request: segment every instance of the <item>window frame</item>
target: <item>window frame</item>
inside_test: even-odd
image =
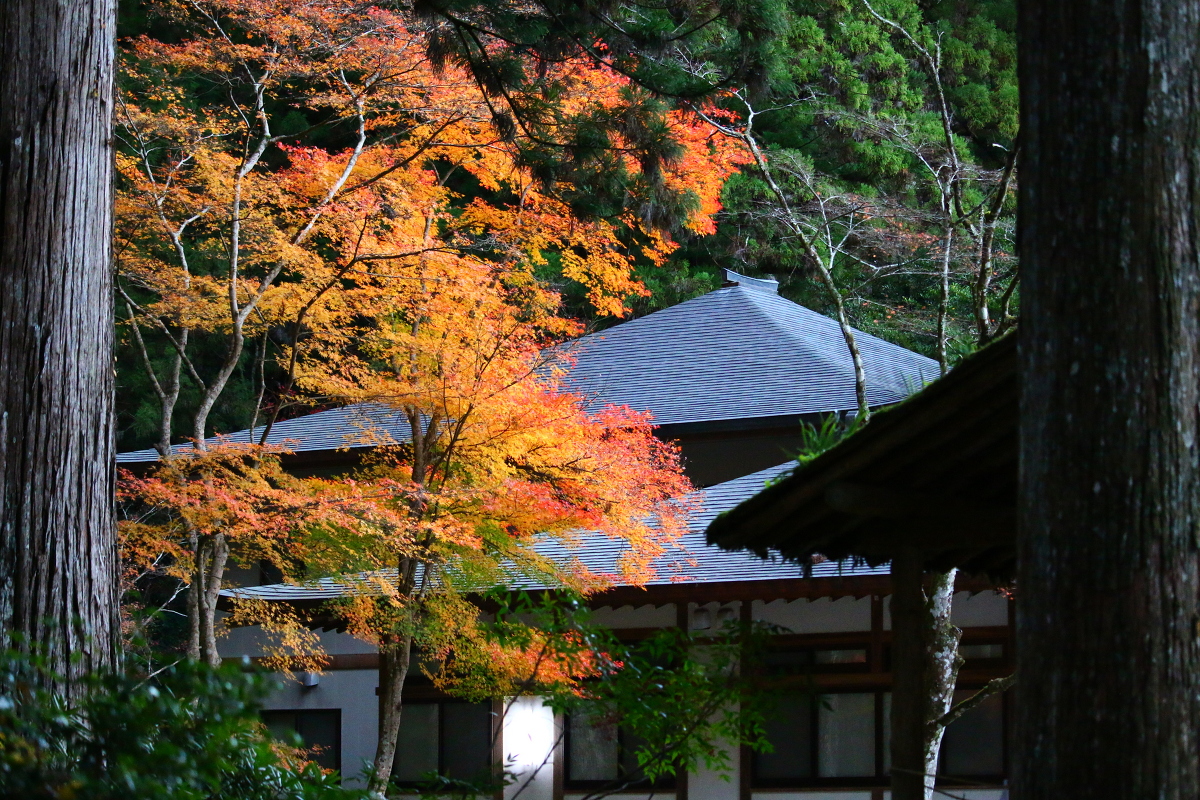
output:
[[[267,716],[274,714],[290,714],[298,716],[304,714],[331,714],[334,720],[335,742],[331,749],[333,756],[334,769],[340,775],[342,771],[342,751],[343,747],[342,724],[342,707],[317,709],[307,708],[282,708],[260,709],[259,714],[260,720],[267,727]],[[300,735],[298,723],[294,728],[294,733]],[[309,759],[316,763],[316,759]],[[322,765],[322,769],[328,768]]]
[[[783,790],[787,789],[875,787],[887,785],[887,777],[883,773],[883,732],[882,715],[885,691],[865,690],[855,687],[844,687],[839,689],[823,688],[812,691],[808,717],[810,758],[814,773],[812,777],[804,779],[790,778],[762,778],[759,774],[759,754],[749,750],[750,787],[756,790]],[[834,777],[821,777],[816,774],[819,762],[820,734],[819,722],[820,714],[820,696],[837,694],[858,694],[871,695],[873,703],[873,752],[874,774],[866,776]]]
[[[938,785],[950,785],[961,784],[963,788],[981,783],[1007,783],[1011,769],[1010,762],[1012,727],[1012,701],[1013,693],[1011,689],[1000,693],[1001,741],[1001,758],[1002,774],[979,774],[943,775],[945,752],[944,746],[939,750],[938,769]],[[973,693],[983,689],[982,685],[958,685],[955,690]]]
[[[820,777],[816,775],[807,779],[784,778],[768,779],[759,777],[759,754],[743,746],[742,765],[749,770],[749,787],[755,791],[779,791],[821,788],[877,788],[890,786],[890,778],[886,768],[887,755],[884,749],[887,740],[886,695],[890,694],[890,689],[866,691],[855,687],[827,688],[823,687],[812,691],[814,701],[810,706],[809,719],[810,761],[815,773],[818,763],[819,735],[819,699],[821,695],[844,694],[872,694],[874,698],[874,721],[875,774],[871,776],[841,777]],[[1001,696],[1001,763],[1004,771],[1000,774],[977,774],[943,775],[944,749],[939,755],[937,786],[959,786],[965,789],[983,783],[996,786],[1005,785],[1009,778],[1012,724],[1011,691],[1005,691]],[[974,692],[984,687],[975,680],[965,684],[959,684],[956,691]]]
[[[805,634],[783,633],[774,635],[768,648],[776,653],[855,649],[868,651],[866,663],[838,664],[817,664],[814,657],[793,672],[773,673],[768,669],[760,669],[759,674],[764,690],[789,689],[819,695],[850,693],[875,694],[875,775],[846,778],[773,779],[759,778],[758,755],[746,746],[742,751],[743,779],[750,790],[770,792],[827,788],[881,788],[890,784],[884,749],[887,738],[885,695],[892,691],[891,654],[892,631],[882,628],[882,614],[872,622],[872,630]],[[957,690],[976,691],[991,679],[1009,673],[1013,667],[1012,631],[1010,626],[978,626],[963,629],[961,646],[999,644],[1003,649],[998,657],[967,659],[960,669]],[[947,776],[947,785],[955,785],[961,780],[989,782],[1000,786],[1010,775],[1011,726],[1010,693],[1006,692],[1003,700],[1002,732],[1004,773],[1000,775]],[[815,749],[819,747],[818,707],[815,701],[810,710],[810,733],[813,771],[818,770]]]
[[[765,669],[760,667],[759,674],[766,680],[793,679],[819,675],[867,674],[873,671],[871,641],[867,638],[861,637],[855,640],[809,643],[792,641],[772,642],[767,649],[767,656],[780,656],[795,655],[808,658],[806,662],[797,663],[794,671],[772,672],[767,664]],[[863,661],[845,662],[817,662],[817,653],[844,652],[846,651],[862,651],[865,657]]]
[[[571,780],[571,764],[572,714],[562,714],[562,740],[563,788],[569,792],[601,788],[613,784],[615,781],[601,780]],[[652,783],[644,778],[614,793],[619,794],[635,793],[643,795],[647,792],[674,791],[679,783],[678,771],[675,776],[666,776]],[[626,752],[628,732],[626,727],[617,722],[617,765],[619,771]],[[622,778],[618,777],[615,782],[619,782]]]
[[[454,698],[440,697],[421,697],[406,701],[405,707],[433,705],[437,707],[437,774],[445,777],[447,745],[445,718],[445,707],[451,705],[488,705],[489,735],[488,769],[492,780],[497,777],[499,767],[497,755],[497,748],[499,744],[499,734],[497,714],[494,701],[482,703],[474,703]],[[423,784],[424,780],[397,780],[393,772],[392,783],[403,788],[416,788]],[[396,758],[394,754],[393,759],[393,771]],[[403,726],[403,713],[400,721]]]

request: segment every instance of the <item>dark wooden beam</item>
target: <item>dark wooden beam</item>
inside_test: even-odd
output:
[[[857,516],[881,517],[891,519],[960,521],[970,524],[981,519],[1013,519],[1016,510],[1011,506],[972,498],[929,492],[918,492],[846,481],[830,484],[825,493],[825,503],[835,510]]]
[[[779,546],[792,557],[819,552],[831,557],[862,553],[852,546],[866,535],[879,540],[900,535],[901,528],[875,528],[883,520],[920,522],[914,532],[924,549],[944,543],[961,553],[964,536],[976,535],[975,548],[989,550],[994,542],[1011,544],[1015,538],[1009,497],[1014,494],[1016,471],[1015,449],[1017,408],[1016,341],[1007,337],[968,359],[962,366],[896,408],[879,413],[868,428],[798,469],[792,475],[718,518],[710,527],[710,540],[728,549],[748,548],[762,553]],[[968,499],[978,501],[980,507],[970,509]],[[872,490],[885,485],[893,494]]]

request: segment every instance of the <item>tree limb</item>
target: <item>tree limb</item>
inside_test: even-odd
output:
[[[988,683],[981,689],[970,697],[956,704],[945,714],[937,720],[935,724],[944,727],[949,725],[966,713],[972,710],[992,695],[1004,692],[1016,684],[1018,675],[1014,673],[1005,677],[994,679]]]

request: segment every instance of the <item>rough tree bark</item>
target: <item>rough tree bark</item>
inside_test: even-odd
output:
[[[402,558],[399,563],[397,588],[402,595],[408,598],[410,603],[394,633],[381,644],[379,674],[379,736],[374,762],[374,773],[368,787],[373,797],[385,797],[396,755],[403,704],[403,691],[412,663],[414,632],[420,623],[422,614],[421,603],[425,587],[417,585],[417,570],[422,565],[427,576],[428,564],[421,565],[416,559]]]
[[[397,748],[400,722],[403,709],[403,690],[411,665],[413,638],[412,633],[404,633],[380,647],[379,681],[380,685],[380,732],[374,764],[374,775],[370,788],[373,796],[384,797],[392,771]]]
[[[956,571],[925,574],[920,551],[909,549],[896,554],[892,562],[893,597],[891,607],[893,684],[891,714],[891,787],[893,800],[929,800],[932,796],[944,725],[942,719],[950,709],[959,666],[958,645],[962,632],[949,621]]]
[[[118,649],[117,578],[113,501],[113,328],[110,265],[112,167],[111,126],[115,19],[113,0],[5,0],[0,5],[0,455],[0,643],[11,643],[16,634],[50,654],[52,666],[67,676],[60,690],[69,695],[82,672],[113,664]]]
[[[1022,0],[1020,21],[1022,129],[1025,145],[1024,179],[1020,187],[1022,290],[1021,356],[1022,366],[1018,637],[1018,699],[1013,797],[1027,800],[1093,797],[1192,799],[1200,796],[1200,576],[1196,565],[1200,524],[1200,379],[1200,218],[1200,2],[1189,0],[1074,0],[1052,3]]]

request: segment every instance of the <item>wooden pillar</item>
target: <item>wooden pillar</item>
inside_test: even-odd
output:
[[[891,736],[892,800],[924,800],[923,774],[924,770],[923,739],[924,732],[925,658],[923,643],[923,620],[925,613],[925,598],[923,586],[923,563],[920,551],[907,547],[893,558],[891,569],[893,588],[891,607],[892,638],[891,665],[893,680],[891,711]]]

